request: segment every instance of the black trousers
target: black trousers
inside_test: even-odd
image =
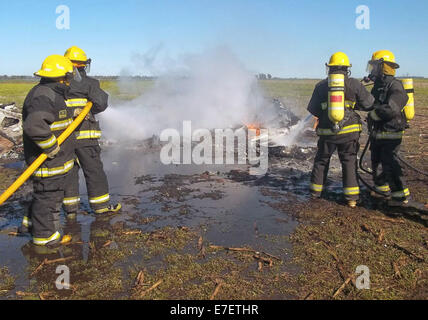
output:
[[[91,146],[86,146],[78,147],[75,151],[81,168],[82,168],[85,178],[90,206],[94,210],[102,209],[108,206],[110,197],[109,192],[108,180],[103,168],[103,164],[101,160],[101,148],[97,145],[93,145]],[[78,175],[76,184],[77,188],[76,194],[78,197]]]
[[[63,200],[65,196],[65,190],[71,183],[71,171],[63,175],[41,179],[33,178],[33,197],[28,216],[23,219],[31,220],[33,241],[37,239],[41,240],[42,242],[53,236],[56,232],[60,233],[60,225],[59,216]]]
[[[373,139],[371,142],[371,156],[374,184],[379,191],[387,192],[391,191],[391,196],[398,200],[403,200],[410,195],[409,189],[407,188],[405,180],[403,176],[403,170],[397,156],[402,140],[400,139]]]
[[[344,135],[331,136],[325,137],[321,136],[318,142],[318,148],[313,167],[311,178],[311,184],[310,188],[312,193],[316,195],[320,195],[324,187],[324,183],[327,177],[329,167],[330,159],[334,152],[337,150],[342,167],[342,176],[344,196],[346,200],[358,200],[360,192],[357,177],[357,155],[359,148],[359,135],[350,134],[349,138],[346,134]]]
[[[75,165],[68,175],[67,180],[67,184],[64,189],[64,194],[63,205],[64,211],[68,214],[73,213],[77,213],[80,203],[79,190],[78,179],[78,175],[79,167],[77,161],[76,161]]]

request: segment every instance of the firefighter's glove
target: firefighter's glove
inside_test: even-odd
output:
[[[375,109],[369,112],[369,119],[373,121],[381,121],[381,119],[376,113],[376,109]]]
[[[49,153],[46,153],[46,154],[49,159],[51,159],[56,158],[54,157],[58,154],[60,150],[60,146],[58,144],[55,149]]]

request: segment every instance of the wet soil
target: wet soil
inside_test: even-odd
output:
[[[0,299],[328,299],[376,299],[427,298],[427,272],[428,232],[421,217],[393,210],[370,198],[363,187],[363,200],[357,209],[349,209],[342,203],[341,169],[336,155],[332,158],[326,192],[320,200],[310,200],[308,186],[315,150],[315,137],[300,146],[270,148],[269,169],[264,176],[251,176],[247,165],[163,165],[159,159],[159,148],[156,144],[144,143],[128,147],[103,146],[103,160],[109,180],[112,199],[123,203],[121,214],[98,216],[90,213],[82,174],[80,186],[82,198],[81,212],[75,221],[68,221],[62,216],[64,232],[73,236],[72,242],[55,250],[41,252],[31,245],[30,238],[13,236],[31,199],[31,182],[26,183],[0,210]],[[421,202],[427,199],[427,179],[410,171],[406,171],[415,198]],[[2,189],[14,181],[23,167],[22,162],[10,161],[0,168]],[[371,290],[356,289],[356,266],[366,265],[370,271]],[[58,275],[56,268],[64,264],[70,269],[70,288],[63,291],[55,286]]]
[[[109,179],[111,198],[123,204],[122,213],[109,216],[96,216],[89,213],[83,174],[81,178],[82,207],[76,221],[68,221],[61,216],[64,232],[73,236],[72,243],[53,252],[40,252],[31,245],[30,238],[13,236],[31,200],[31,182],[26,183],[0,210],[0,264],[4,269],[2,276],[7,284],[3,298],[47,299],[52,298],[83,298],[87,299],[110,298],[191,298],[208,299],[220,281],[222,286],[217,298],[291,298],[295,295],[280,282],[299,269],[291,262],[291,247],[288,237],[298,225],[292,214],[274,207],[291,193],[301,200],[307,198],[305,187],[311,160],[309,156],[304,171],[292,168],[291,162],[285,172],[280,167],[280,157],[264,177],[249,176],[247,165],[163,165],[159,159],[159,147],[144,143],[138,146],[118,148],[112,145],[103,146],[103,161]],[[61,291],[55,288],[55,267],[62,264],[70,267],[72,290]],[[23,168],[23,162],[3,163],[0,173],[4,175],[3,186],[9,185]],[[143,271],[148,285],[162,277],[162,285],[143,296],[145,286],[135,289],[134,280],[139,271]],[[245,248],[250,251],[231,251],[226,248]],[[54,262],[43,266],[44,258]]]

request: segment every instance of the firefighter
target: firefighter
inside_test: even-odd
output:
[[[360,192],[356,174],[357,168],[357,153],[359,149],[359,138],[362,127],[360,118],[355,109],[367,110],[374,104],[374,98],[358,80],[350,77],[350,69],[351,65],[346,54],[338,51],[332,55],[327,65],[326,63],[328,78],[317,83],[307,109],[314,116],[319,119],[316,128],[317,135],[319,136],[318,147],[311,176],[310,192],[313,198],[320,198],[328,172],[331,155],[337,150],[342,167],[343,190],[345,199],[349,207],[356,207]]]
[[[94,103],[91,111],[83,122],[76,130],[76,136],[77,142],[75,151],[81,168],[82,168],[85,177],[90,206],[95,213],[101,213],[116,212],[121,209],[121,204],[110,204],[110,197],[107,177],[104,171],[100,155],[101,151],[98,140],[101,136],[101,132],[99,124],[94,115],[105,111],[108,105],[108,94],[101,89],[99,81],[86,75],[90,70],[91,61],[83,50],[74,46],[65,51],[65,57],[71,60],[74,66],[78,71],[80,78],[71,82],[67,107],[71,110],[76,118],[88,101]],[[78,183],[78,175],[76,175],[74,185],[69,191],[64,202],[64,206],[68,217],[74,217],[77,209],[76,204],[80,203]]]
[[[59,218],[60,209],[65,195],[65,187],[70,184],[71,173],[75,168],[75,136],[71,135],[60,147],[56,138],[73,122],[73,112],[67,107],[65,102],[69,84],[73,75],[73,66],[70,60],[60,55],[51,55],[45,59],[40,70],[34,74],[41,78],[40,82],[29,92],[24,102],[22,114],[23,118],[23,136],[25,161],[29,166],[41,153],[45,153],[48,158],[32,175],[33,187],[33,197],[28,216],[24,217],[19,233],[31,232],[34,244],[41,246],[52,246],[61,241],[61,236]]]
[[[403,176],[403,170],[397,157],[398,152],[402,141],[402,137],[407,124],[404,108],[408,100],[408,96],[402,84],[402,82],[395,78],[396,69],[400,67],[395,61],[395,56],[391,51],[385,50],[381,50],[374,53],[367,66],[367,71],[370,72],[368,78],[374,82],[374,86],[372,90],[372,94],[375,98],[374,108],[369,114],[368,121],[372,129],[371,140],[371,157],[374,183],[377,190],[391,195],[390,205],[398,204],[397,205],[407,204],[410,193]]]

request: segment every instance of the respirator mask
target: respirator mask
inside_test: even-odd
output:
[[[366,72],[369,73],[368,78],[369,79],[374,82],[378,79],[382,77],[383,73],[383,66],[384,60],[382,59],[378,60],[372,60],[368,61],[367,65]]]
[[[85,66],[85,71],[88,75],[90,73],[91,67],[91,59],[88,59]]]
[[[77,67],[74,66],[73,69],[72,79],[77,82],[81,82],[82,80],[82,78],[79,71]]]

